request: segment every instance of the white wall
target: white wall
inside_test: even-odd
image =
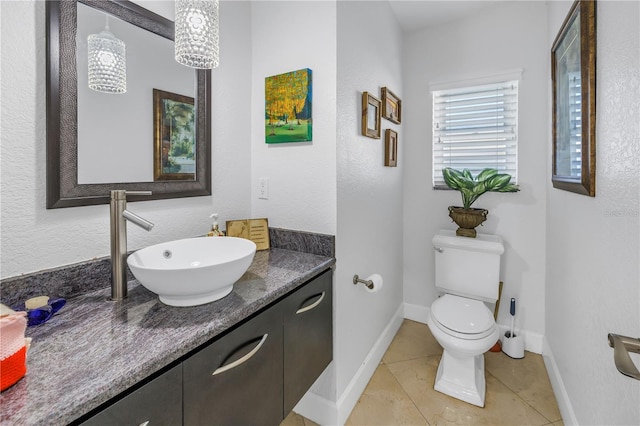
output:
[[[335,104],[336,78],[336,47],[335,6],[334,2],[318,1],[293,2],[289,1],[252,1],[253,30],[252,94],[251,117],[251,155],[252,217],[269,217],[269,226],[330,234],[334,235],[336,231],[336,140],[336,108]],[[264,82],[266,77],[309,67],[312,71],[313,96],[312,103],[313,127],[313,142],[270,144],[265,143],[265,123]],[[258,199],[258,180],[266,177],[269,181],[269,200]]]
[[[640,171],[640,8],[638,2],[599,1],[597,7],[596,197],[592,198],[554,189],[547,179],[547,236],[546,342],[548,349],[545,360],[549,366],[565,424],[597,425],[601,424],[640,425],[640,382],[621,375],[614,366],[613,351],[608,345],[607,334],[613,333],[636,337],[640,335],[640,233],[639,229],[640,189],[639,181]],[[549,30],[547,42],[550,48],[572,3],[565,1],[549,3]],[[548,150],[547,175],[551,173],[551,144],[547,143]],[[640,366],[640,356],[632,358]]]
[[[487,76],[507,70],[524,69],[519,88],[519,161],[518,182],[522,192],[508,194],[486,193],[473,206],[489,209],[488,219],[478,232],[501,235],[507,249],[502,257],[501,278],[505,283],[498,322],[504,325],[510,322],[508,302],[512,296],[518,299],[517,328],[526,329],[528,349],[540,352],[544,330],[545,216],[547,112],[548,50],[546,43],[546,7],[544,2],[501,2],[494,7],[482,10],[469,18],[407,34],[405,40],[403,70],[405,87],[411,88],[404,96],[405,125],[404,242],[404,299],[407,305],[407,316],[424,322],[429,307],[438,295],[434,285],[434,258],[431,240],[439,228],[457,229],[448,217],[447,206],[461,204],[459,192],[433,190],[431,182],[432,107],[429,84]]]
[[[45,127],[46,123],[45,96],[45,2],[24,1],[20,2],[1,2],[1,129],[1,278],[87,260],[109,255],[109,205],[46,210],[45,205]],[[223,224],[224,220],[250,216],[251,132],[246,120],[251,112],[249,103],[236,101],[250,99],[251,93],[248,83],[251,79],[251,43],[250,8],[243,2],[222,2],[221,13],[225,18],[221,23],[221,66],[212,73],[212,154],[213,196],[130,203],[130,209],[155,223],[155,228],[149,233],[133,226],[129,228],[129,249],[136,249],[151,244],[177,238],[204,234],[210,226],[209,213],[217,211]],[[151,111],[139,111],[142,118],[148,117]]]
[[[394,318],[402,304],[402,184],[406,164],[404,122],[399,126],[383,118],[381,140],[361,136],[361,107],[362,91],[368,91],[380,99],[382,87],[387,87],[403,100],[407,94],[402,79],[402,33],[387,2],[365,1],[339,1],[338,6],[338,112],[337,156],[338,172],[338,228],[336,246],[337,267],[336,274],[336,337],[336,388],[339,401],[349,401],[349,392],[358,386],[359,374],[364,375],[364,386],[369,378],[368,368],[377,367],[376,351],[387,349],[375,347],[390,325],[395,335]],[[384,131],[388,128],[398,131],[398,167],[384,167]],[[355,273],[364,278],[373,273],[381,274],[385,285],[379,293],[367,293],[363,285],[354,286],[351,279]]]
[[[401,32],[386,2],[341,2],[253,2],[254,82],[253,142],[253,214],[268,216],[271,224],[336,234],[336,265],[334,283],[334,361],[294,410],[321,424],[342,424],[348,417],[402,319],[402,236],[397,223],[402,217],[403,136],[401,127],[384,120],[383,127],[399,130],[399,166],[391,169],[383,166],[384,142],[360,136],[361,99],[362,91],[377,93],[386,85],[402,98],[401,59]],[[313,98],[314,141],[312,145],[304,143],[266,146],[264,142],[264,77],[304,67],[313,69]],[[351,279],[355,273],[364,278],[374,273],[382,274],[385,284],[380,292],[368,293],[362,285],[354,286]],[[256,185],[259,177],[270,177],[270,200],[257,200]],[[286,50],[276,48],[287,37]],[[371,22],[376,22],[376,31],[370,31]],[[286,26],[277,26],[274,22],[287,22]]]

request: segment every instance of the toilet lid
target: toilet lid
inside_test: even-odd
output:
[[[495,323],[492,313],[483,302],[449,294],[445,294],[432,304],[431,311],[433,318],[437,320],[443,326],[455,332],[470,335],[474,335],[487,332]]]

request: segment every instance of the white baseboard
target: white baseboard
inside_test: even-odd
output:
[[[331,401],[312,392],[313,391],[308,391],[302,398],[294,408],[293,411],[308,419],[320,425],[338,425],[338,408],[335,402]]]
[[[404,318],[404,306],[401,304],[370,351],[336,403],[328,400],[311,392],[307,392],[294,409],[295,412],[321,425],[344,425],[371,378],[400,327]]]
[[[421,323],[426,324],[430,313],[430,307],[427,307],[420,305],[405,303],[404,306],[404,315],[406,319],[412,320]]]
[[[543,349],[542,354],[545,365],[556,399],[562,418],[564,425],[579,425],[573,409],[561,376],[559,369],[557,365],[550,346],[546,338],[543,338]]]

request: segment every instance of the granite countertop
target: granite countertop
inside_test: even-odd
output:
[[[335,258],[283,249],[273,248],[257,252],[250,268],[234,286],[232,293],[219,301],[195,307],[173,307],[162,304],[156,295],[134,281],[129,282],[129,298],[122,302],[109,302],[110,288],[97,290],[69,299],[65,307],[48,322],[40,326],[28,328],[26,336],[34,338],[27,359],[27,375],[15,385],[0,394],[1,420],[2,425],[67,424],[180,358],[335,264]]]

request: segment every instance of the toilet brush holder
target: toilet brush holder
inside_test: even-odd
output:
[[[523,336],[516,335],[515,332],[512,336],[508,331],[502,341],[502,351],[511,358],[518,359],[524,358],[524,340]]]

